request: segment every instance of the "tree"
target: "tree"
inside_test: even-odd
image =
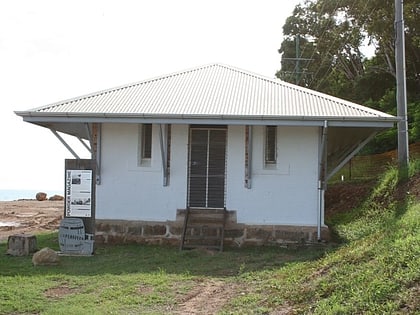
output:
[[[301,36],[301,57],[308,59],[304,64],[304,68],[307,75],[303,75],[303,80],[299,84],[319,91],[350,99],[354,98],[348,92],[357,78],[364,74],[363,55],[360,49],[365,38],[358,26],[354,24],[352,19],[346,17],[346,13],[340,10],[340,1],[305,1],[305,3],[296,7],[292,16],[287,19],[283,29],[286,38],[283,42],[279,51],[282,55],[282,70],[277,73],[280,78],[284,78],[284,73],[295,73],[295,64],[285,61],[283,59],[296,57],[292,48],[297,35]]]
[[[394,0],[306,0],[301,4],[297,5],[283,27],[284,39],[279,50],[282,55],[281,69],[276,75],[283,80],[365,105],[394,114],[396,106],[395,97],[395,71],[394,62],[395,58],[394,35]],[[406,28],[406,60],[410,141],[420,140],[420,21],[420,4],[418,0],[404,0],[404,16]],[[395,131],[390,131],[378,141],[372,150],[376,152],[387,149],[395,145]],[[363,48],[367,45],[375,46],[374,55],[364,55]],[[297,73],[296,61],[292,59],[300,58],[300,74]],[[299,35],[299,46],[296,50],[296,39]],[[296,76],[301,78],[296,82]]]

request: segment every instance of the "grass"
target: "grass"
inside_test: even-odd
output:
[[[324,253],[324,247],[300,249],[260,248],[228,249],[224,252],[214,254],[204,251],[180,251],[174,247],[119,245],[119,246],[100,246],[92,257],[70,257],[62,256],[60,265],[47,267],[39,266],[33,268],[30,257],[0,256],[0,314],[32,314],[36,313],[49,314],[139,314],[157,314],[168,313],[180,303],[198,283],[211,279],[220,279],[226,283],[233,282],[246,285],[240,278],[240,274],[265,270],[274,270],[283,266],[288,262],[306,261],[315,259]],[[57,233],[38,235],[38,247],[49,247],[58,250]],[[5,244],[0,244],[0,252],[6,252]]]
[[[291,304],[296,313],[332,314],[353,314],[420,313],[420,305],[418,300],[420,273],[420,204],[408,198],[399,201],[393,197],[397,189],[398,172],[391,168],[383,177],[371,195],[361,207],[349,213],[339,215],[330,221],[343,242],[341,246],[314,261],[291,263],[277,270],[268,272],[252,272],[246,275],[251,283],[261,283],[263,287],[260,301],[264,299],[264,303],[271,311]],[[411,173],[419,172],[416,164]]]
[[[61,257],[61,265],[52,267],[32,267],[30,257],[0,256],[0,314],[168,314],[176,312],[189,295],[207,281],[216,280],[234,288],[227,303],[219,310],[219,314],[267,314],[279,312],[294,314],[349,314],[420,313],[419,297],[420,263],[420,204],[408,196],[395,198],[405,194],[402,186],[398,184],[398,173],[394,168],[385,173],[372,193],[358,209],[330,218],[330,224],[340,239],[340,243],[336,245],[290,248],[262,247],[256,248],[228,249],[224,252],[212,254],[205,251],[180,251],[176,248],[170,247],[127,245],[99,247],[93,257]],[[58,250],[57,234],[38,235],[39,247],[50,247]],[[412,163],[411,175],[419,173],[420,163]],[[0,252],[6,251],[4,242],[0,247]]]

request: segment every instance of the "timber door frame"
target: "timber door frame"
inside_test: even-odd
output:
[[[227,125],[191,125],[189,129],[188,175],[187,200],[187,208],[194,208],[224,209],[226,202],[226,176],[227,144]]]

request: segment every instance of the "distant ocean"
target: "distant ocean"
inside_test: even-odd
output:
[[[56,190],[1,190],[0,188],[0,201],[12,201],[22,199],[36,199],[36,194],[39,192],[43,192],[47,194],[47,198],[48,198],[54,195],[59,195],[64,196],[64,191]]]

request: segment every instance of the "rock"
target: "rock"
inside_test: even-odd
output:
[[[60,195],[54,195],[48,199],[51,201],[60,201],[64,200],[64,197]]]
[[[38,192],[36,195],[36,200],[40,201],[44,201],[47,200],[47,194],[43,192]]]
[[[26,256],[36,251],[37,249],[37,240],[35,236],[34,235],[26,234],[17,234],[15,235],[10,235],[8,238],[7,250],[7,254],[14,256]]]
[[[60,261],[58,254],[53,250],[47,247],[45,247],[39,251],[34,254],[32,258],[32,262],[34,266],[38,266],[42,265],[44,266],[57,265],[61,262]]]

